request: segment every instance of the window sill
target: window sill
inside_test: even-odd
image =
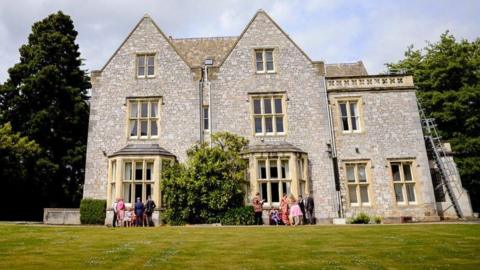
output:
[[[273,133],[255,133],[254,136],[257,137],[285,137],[286,135],[286,133],[275,133],[277,134]]]
[[[152,79],[156,77],[155,75],[151,75],[149,76],[138,76],[135,78],[140,79]]]
[[[277,74],[277,72],[275,71],[266,71],[268,72],[263,71],[259,72],[261,71],[256,71],[255,74],[258,75],[264,75]]]

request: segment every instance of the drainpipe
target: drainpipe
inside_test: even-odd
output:
[[[204,133],[203,114],[203,77],[202,75],[201,77],[198,84],[199,94],[199,110],[200,122],[199,126],[200,132],[200,143],[203,143],[204,141]],[[203,76],[203,71],[201,69],[201,73]]]
[[[340,187],[339,172],[337,154],[335,140],[335,135],[333,127],[333,121],[332,114],[330,108],[330,104],[328,99],[327,86],[325,76],[326,78],[326,72],[322,77],[323,84],[324,88],[323,87],[324,100],[327,112],[329,130],[330,132],[330,145],[327,144],[329,155],[332,160],[332,168],[334,177],[336,198],[336,203],[337,213],[339,218],[344,218],[343,207],[341,197]]]

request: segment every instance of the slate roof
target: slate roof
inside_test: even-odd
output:
[[[270,152],[268,153],[275,152],[291,152],[306,153],[306,152],[288,142],[280,141],[282,142],[274,142],[264,143],[249,145],[246,152],[249,153],[263,153]]]
[[[128,145],[116,152],[115,152],[111,155],[109,157],[119,156],[140,155],[151,155],[170,156],[175,157],[175,155],[173,154],[161,147],[157,144],[128,144]]]
[[[357,61],[359,62],[349,63],[340,63],[326,64],[326,77],[339,77],[360,76],[364,76],[368,75],[368,73],[362,61]]]
[[[213,66],[219,66],[227,56],[227,55],[234,45],[238,38],[239,37],[221,37],[199,38],[170,39],[177,52],[180,54],[190,67],[199,67],[203,65],[205,59],[209,58],[214,60]]]

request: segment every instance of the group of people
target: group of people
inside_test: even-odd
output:
[[[281,225],[293,225],[293,226],[305,224],[313,224],[315,223],[313,215],[314,205],[313,199],[308,193],[305,199],[300,194],[298,200],[291,194],[288,198],[286,193],[284,193],[280,201],[280,210],[273,208],[269,211],[269,216],[270,224]],[[255,214],[255,225],[262,225],[263,223],[262,217],[264,200],[260,199],[260,193],[257,192],[252,202]]]
[[[135,204],[131,207],[127,208],[123,198],[117,198],[112,206],[113,210],[113,218],[112,227],[131,227],[154,226],[154,221],[153,223],[152,216],[153,212],[156,207],[155,203],[149,195],[147,201],[144,205],[140,198],[137,198]]]

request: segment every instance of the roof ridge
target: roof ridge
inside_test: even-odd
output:
[[[186,40],[190,41],[203,40],[221,40],[232,39],[236,39],[240,36],[217,36],[215,37],[198,37],[180,38],[175,38],[171,37],[171,40],[176,41],[181,41]]]
[[[351,62],[335,63],[326,63],[326,65],[355,65],[362,64],[362,61],[359,61],[355,62]]]

